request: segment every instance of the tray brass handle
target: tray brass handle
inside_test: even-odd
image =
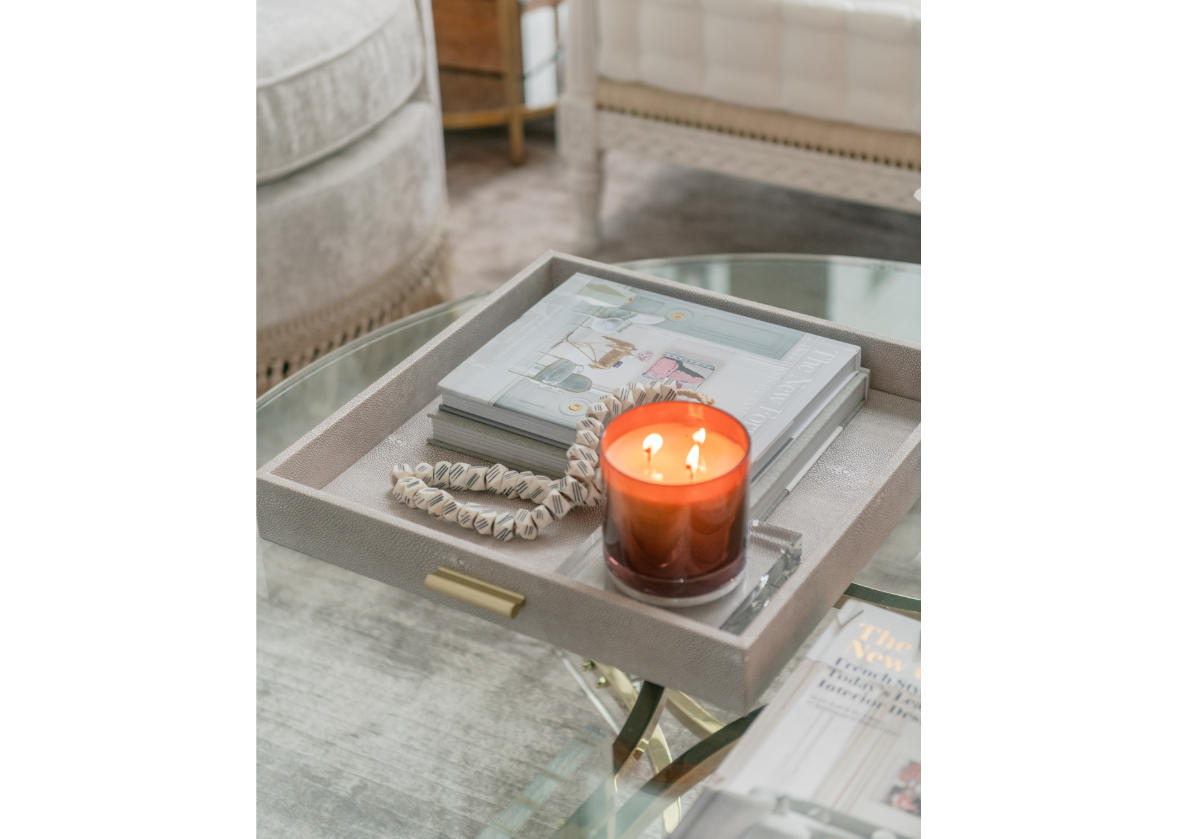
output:
[[[439,566],[436,571],[428,574],[425,579],[425,586],[431,590],[445,594],[466,603],[483,608],[500,615],[513,619],[525,602],[525,595],[483,581],[465,574]]]

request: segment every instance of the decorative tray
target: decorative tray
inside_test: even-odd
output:
[[[914,504],[919,491],[920,439],[920,348],[856,331],[819,319],[550,251],[494,292],[489,299],[404,361],[267,464],[257,473],[259,530],[264,538],[464,611],[733,710],[746,711]],[[823,452],[796,475],[789,492],[751,527],[745,580],[739,590],[716,602],[688,609],[669,609],[641,603],[616,592],[606,577],[599,545],[602,508],[578,508],[538,540],[501,543],[404,507],[391,496],[390,470],[397,463],[475,460],[427,442],[440,379],[538,300],[577,271],[859,345],[870,376],[866,399]],[[489,494],[487,502],[500,508],[510,501]]]

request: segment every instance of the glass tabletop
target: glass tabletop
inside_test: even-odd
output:
[[[555,836],[583,801],[613,787],[611,744],[641,684],[627,675],[555,650],[503,628],[259,539],[259,833],[264,836],[329,836],[376,835],[458,837]],[[854,258],[781,255],[734,255],[639,261],[625,267],[836,321],[864,330],[917,344],[920,330],[920,266]],[[266,462],[395,365],[487,298],[483,293],[424,310],[353,341],[281,382],[256,402],[258,466]],[[920,611],[920,515],[918,503],[854,582],[894,608]],[[677,696],[657,724],[658,749],[626,773],[614,799],[618,805],[652,777],[659,763],[734,719],[734,715],[687,705],[687,697]],[[640,835],[665,836],[696,790],[679,800],[662,801],[662,813]]]

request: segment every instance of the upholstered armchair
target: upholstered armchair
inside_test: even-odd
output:
[[[257,387],[258,393],[330,350],[384,323],[448,297],[445,236],[446,192],[437,69],[429,0],[258,0],[257,95]]]
[[[604,151],[616,149],[801,190],[917,213],[921,207],[914,195],[920,184],[920,0],[572,0],[569,19],[566,90],[558,109],[558,141],[575,207],[577,248],[593,248],[598,239]]]

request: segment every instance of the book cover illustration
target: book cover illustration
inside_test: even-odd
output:
[[[503,415],[531,418],[542,426],[524,428],[529,433],[573,435],[574,424],[593,402],[629,383],[659,381],[709,393],[721,408],[740,418],[751,433],[786,413],[782,407],[810,382],[816,390],[858,353],[857,348],[792,329],[578,273],[553,290],[441,381],[446,406],[488,418],[486,407],[495,407]]]

